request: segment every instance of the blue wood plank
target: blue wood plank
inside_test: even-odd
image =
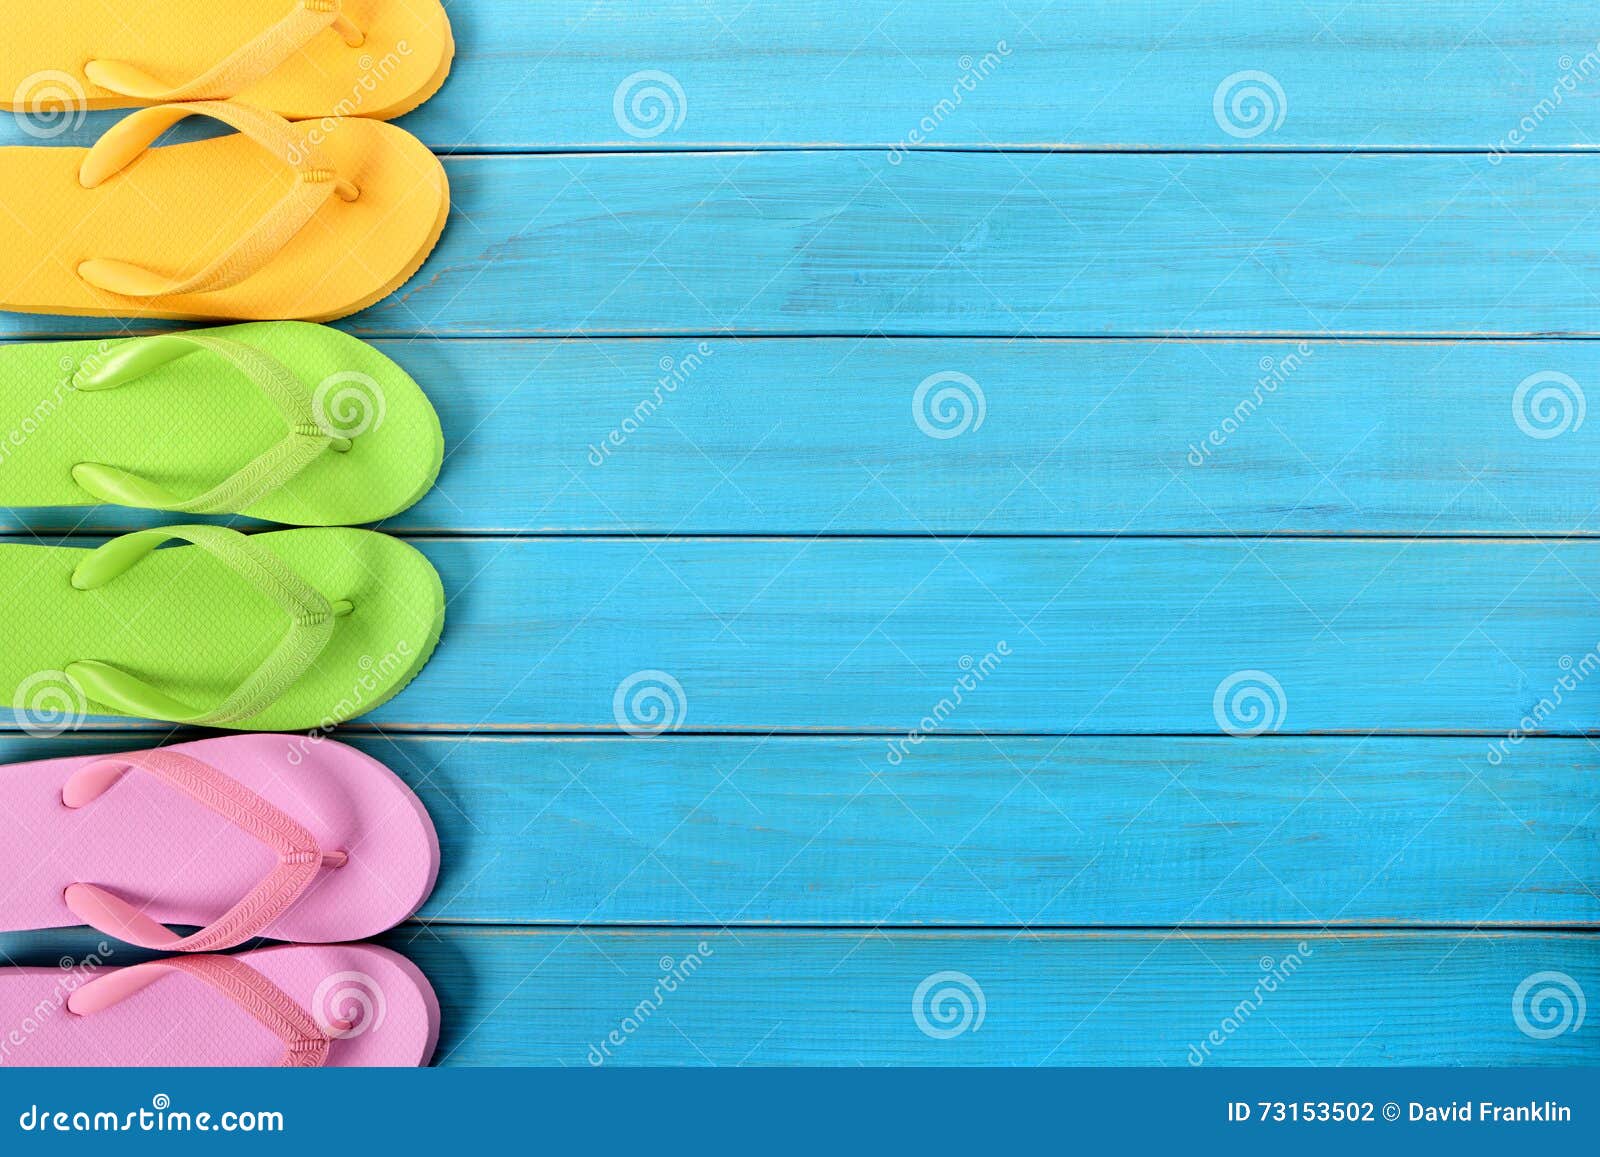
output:
[[[1290,739],[1252,744],[1219,739],[1021,739],[1006,737],[932,741],[897,759],[884,741],[864,739],[423,739],[391,736],[356,742],[416,784],[442,832],[446,867],[423,919],[504,922],[1059,925],[1283,924],[1594,924],[1600,916],[1600,817],[1588,776],[1596,748],[1586,740],[1531,741],[1494,764],[1484,739]]]
[[[1600,984],[1600,942],[1584,935],[1394,934],[1037,933],[816,931],[441,930],[400,933],[389,942],[413,956],[441,989],[446,1022],[437,1059],[443,1064],[1019,1064],[1246,1065],[1562,1065],[1600,1063],[1600,1040],[1590,1027],[1538,1039],[1521,1030],[1514,1009],[1535,1032],[1561,1024],[1530,1019],[1529,1000],[1552,984],[1593,993]],[[1543,972],[1566,978],[1534,981],[1514,1005],[1520,986]]]
[[[978,931],[739,929],[480,929],[407,925],[382,940],[418,963],[441,997],[442,1033],[435,1063],[447,1065],[1162,1065],[1539,1066],[1600,1064],[1600,1036],[1561,1007],[1600,989],[1600,941],[1588,934],[1435,932]],[[0,953],[19,964],[42,966],[95,949],[93,933],[0,935]],[[120,948],[112,963],[132,962],[148,954]]]
[[[1589,147],[1600,134],[1593,16],[1582,4],[1552,7],[1527,0],[1436,0],[1424,5],[1316,0],[1291,4],[1197,4],[1189,0],[1146,0],[1137,4],[1087,4],[1048,0],[928,0],[912,5],[865,5],[842,0],[670,0],[644,5],[629,1],[476,0],[450,5],[458,51],[450,80],[439,96],[402,122],[438,150],[728,147],[839,144],[876,148],[1207,147]],[[91,139],[113,116],[88,116],[62,139]],[[1265,73],[1252,84],[1272,107],[1231,103],[1253,83],[1240,73]],[[3,143],[29,140],[8,125]]]
[[[428,388],[442,416],[449,454],[436,490],[384,528],[405,533],[1166,534],[1589,534],[1600,528],[1600,424],[1583,421],[1586,396],[1600,379],[1600,346],[1590,342],[1355,342],[623,339],[380,343]],[[105,533],[168,521],[164,515],[104,507],[0,512],[0,531]]]
[[[357,727],[608,731],[652,725],[651,708],[666,706],[666,722],[695,731],[934,733],[1216,733],[1265,726],[1288,732],[1593,733],[1597,715],[1595,585],[1600,547],[1594,540],[1204,539],[477,539],[419,540],[440,570],[450,602],[442,645],[416,681]]]
[[[1600,819],[1587,778],[1596,750],[1586,739],[1531,741],[1494,764],[1484,739],[1284,738],[1255,744],[1201,738],[932,739],[893,763],[883,739],[671,737],[652,742],[624,739],[419,737],[392,734],[351,739],[415,786],[441,833],[442,875],[420,918],[438,924],[928,925],[1005,926],[1307,925],[1314,928],[1406,924],[1488,927],[1599,923]],[[137,749],[152,740],[125,734],[90,738],[0,738],[0,762]]]
[[[1242,672],[1266,672],[1288,705],[1268,704],[1271,725],[1291,731],[1484,731],[1591,731],[1596,714],[1594,583],[1600,547],[1586,543],[1358,540],[584,540],[425,542],[453,599],[443,647],[410,690],[368,717],[378,724],[616,730],[618,689],[641,672],[665,672],[681,686],[684,705],[671,721],[694,730],[837,730],[977,732],[1219,732],[1219,719],[1248,724],[1250,674],[1217,706],[1218,689]]]
[[[1315,0],[1287,5],[1197,4],[1187,0],[1149,0],[1136,4],[1065,3],[1060,0],[930,0],[912,5],[864,5],[841,0],[672,0],[646,7],[620,0],[581,4],[502,0],[453,10],[462,51],[450,89],[407,121],[426,141],[466,148],[661,148],[840,144],[881,148],[1108,147],[1591,147],[1600,134],[1594,25],[1582,5],[1553,10],[1529,1],[1454,0],[1402,7],[1375,0]],[[1265,94],[1271,108],[1256,109],[1252,88]]]
[[[834,0],[672,0],[653,6],[478,0],[453,11],[461,52],[449,89],[405,122],[449,159],[457,212],[444,244],[415,281],[348,327],[382,337],[438,397],[455,453],[434,495],[390,528],[414,534],[620,534],[621,539],[425,540],[455,598],[446,643],[421,681],[350,734],[419,787],[441,825],[447,866],[425,919],[390,936],[434,977],[446,1009],[445,1063],[1586,1063],[1600,1062],[1591,1033],[1529,1033],[1521,993],[1542,973],[1592,994],[1600,985],[1596,940],[1552,933],[1021,932],[1019,925],[1584,925],[1596,920],[1592,742],[1540,737],[1594,731],[1593,543],[1264,539],[1263,535],[1583,535],[1592,531],[1594,459],[1581,407],[1595,347],[1583,342],[1479,340],[1486,335],[1591,337],[1599,284],[1588,156],[1600,131],[1600,55],[1584,10],[1453,0],[1423,7],[1316,0],[1289,6],[930,2],[887,13]],[[986,1019],[945,1041],[912,1014],[920,985],[953,970]],[[168,729],[99,721],[70,739],[0,738],[0,758],[131,746]],[[573,923],[1011,926],[1005,932],[471,927]],[[0,530],[111,532],[146,516],[52,511],[0,516]],[[653,704],[679,729],[764,733],[641,739],[492,736],[493,731],[648,729]],[[122,331],[120,320],[9,317],[0,337]],[[668,335],[659,341],[417,341],[417,334],[491,339],[524,335]],[[1306,335],[1293,341],[995,340],[1152,335]],[[65,933],[0,938],[0,951],[55,960]],[[682,535],[950,535],[939,539],[673,538]],[[1468,337],[1466,342],[1333,342],[1328,335]],[[1282,731],[1256,741],[1165,734],[1254,729]],[[116,118],[92,115],[55,142],[87,140]],[[663,357],[694,369],[662,396]],[[801,341],[718,340],[718,335],[845,335]],[[650,87],[672,104],[654,132]],[[579,155],[462,156],[532,149]],[[660,1001],[662,969],[684,975]]]
[[[1196,334],[1284,335],[1592,335],[1600,296],[1600,220],[1588,210],[1596,159],[1581,155],[1520,155],[1494,165],[1483,155],[1047,154],[1025,158],[923,152],[897,165],[866,151],[463,157],[449,163],[455,219],[429,261],[408,285],[347,324],[365,335],[718,334],[1009,336]],[[0,337],[121,331],[122,322],[5,315]]]

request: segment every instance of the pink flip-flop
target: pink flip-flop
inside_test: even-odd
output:
[[[438,1040],[439,1010],[435,994],[423,974],[400,954],[372,945],[283,945],[232,955],[186,955],[114,969],[0,968],[0,1022],[14,1028],[0,1043],[0,1066],[418,1066],[428,1063]]]
[[[250,733],[110,756],[51,759],[0,767],[0,814],[7,816],[7,838],[0,842],[0,932],[87,924],[108,935],[149,949],[214,952],[259,937],[306,943],[354,941],[382,932],[412,915],[429,895],[438,873],[439,851],[435,829],[419,799],[390,769],[338,741]],[[201,930],[183,936],[164,925],[196,926]]]

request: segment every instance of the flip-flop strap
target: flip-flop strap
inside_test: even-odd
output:
[[[348,602],[331,603],[269,550],[253,544],[247,536],[229,528],[200,525],[180,525],[125,534],[89,552],[73,571],[72,586],[81,591],[98,589],[130,569],[163,543],[174,538],[190,542],[226,565],[287,613],[290,625],[281,642],[235,690],[212,708],[197,708],[172,697],[152,685],[112,665],[94,659],[71,662],[63,670],[88,699],[126,715],[197,724],[229,723],[256,715],[279,699],[311,666],[331,638],[335,619],[351,611]]]
[[[248,894],[209,926],[182,937],[120,897],[96,884],[74,883],[64,891],[66,906],[83,922],[109,935],[144,948],[205,953],[231,947],[264,933],[302,895],[322,867],[340,867],[346,862],[345,852],[322,853],[314,836],[291,816],[210,765],[176,751],[154,750],[93,760],[69,777],[62,790],[62,804],[74,811],[98,799],[131,769],[143,770],[173,789],[180,791],[264,844],[278,856],[278,862]]]
[[[78,463],[71,474],[82,488],[99,501],[144,508],[203,514],[241,512],[291,481],[328,448],[341,453],[351,448],[350,439],[330,434],[317,417],[314,402],[304,382],[287,367],[263,351],[244,343],[195,332],[137,338],[121,343],[106,354],[93,357],[80,368],[73,381],[74,389],[87,392],[121,387],[171,362],[201,350],[215,354],[233,365],[277,407],[289,429],[284,438],[218,484],[197,495],[183,499],[154,482],[130,472],[100,463]]]
[[[295,172],[297,179],[286,194],[242,237],[202,267],[187,274],[167,275],[130,262],[94,257],[80,263],[76,271],[87,283],[108,292],[131,297],[155,297],[207,292],[237,284],[257,272],[275,257],[333,195],[352,202],[359,194],[354,185],[338,176],[288,121],[269,112],[244,105],[215,101],[152,106],[132,113],[105,132],[89,150],[80,168],[79,181],[85,189],[94,189],[135,162],[165,130],[186,117],[202,114],[226,123],[267,150]]]
[[[342,13],[339,0],[299,0],[286,16],[195,78],[172,87],[129,62],[92,60],[85,65],[85,75],[97,87],[152,103],[228,99],[272,73],[325,29],[334,28],[349,47],[359,47],[365,40],[360,30]]]
[[[203,982],[238,1006],[281,1039],[287,1047],[278,1065],[288,1067],[320,1067],[326,1063],[332,1039],[296,1001],[257,970],[236,957],[209,955],[175,957],[116,969],[94,979],[74,990],[66,1001],[68,1012],[82,1016],[92,1015],[128,999],[171,972],[185,974]]]

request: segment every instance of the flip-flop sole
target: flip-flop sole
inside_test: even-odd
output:
[[[0,968],[0,1022],[12,1027],[9,1037],[0,1040],[0,1066],[275,1066],[284,1052],[284,1043],[234,1003],[195,977],[169,973],[121,1002],[83,1016],[66,1008],[70,996],[117,961],[114,945],[100,963],[78,968]],[[420,970],[401,955],[374,945],[283,945],[238,954],[241,959],[263,975],[311,1015],[332,1039],[326,1064],[330,1067],[413,1067],[427,1064],[438,1042],[440,1014],[436,993]]]
[[[61,715],[116,714],[87,699],[63,673],[70,663],[94,659],[121,669],[192,705],[211,705],[236,688],[280,642],[287,626],[283,612],[209,554],[191,545],[172,545],[156,551],[105,586],[84,592],[71,587],[71,573],[87,554],[86,548],[0,543],[0,590],[9,591],[7,645],[0,649],[0,695],[10,702],[20,726],[59,728]],[[444,593],[438,574],[424,555],[404,542],[370,531],[342,528],[309,528],[254,535],[251,541],[279,555],[288,567],[331,601],[348,600],[354,609],[336,620],[332,638],[311,667],[270,709],[226,725],[235,730],[298,730],[329,727],[373,709],[402,690],[427,662],[443,626]]]
[[[109,890],[154,919],[169,925],[200,927],[214,923],[271,870],[277,859],[260,841],[189,796],[134,769],[124,774],[108,792],[85,807],[63,808],[62,787],[81,767],[106,757],[83,755],[0,766],[0,809],[8,818],[9,839],[0,842],[0,878],[12,882],[0,897],[0,931],[19,931],[72,926],[81,923],[62,899],[71,884],[92,884]],[[208,764],[299,822],[325,851],[344,851],[349,859],[338,869],[323,869],[304,893],[262,935],[270,939],[312,943],[356,941],[379,934],[413,915],[427,898],[438,876],[438,835],[420,800],[389,768],[355,749],[331,740],[283,734],[249,734],[209,739],[165,747]]]
[[[74,481],[73,466],[91,462],[131,471],[178,495],[200,494],[245,465],[285,435],[284,417],[260,389],[222,359],[201,350],[170,362],[121,387],[81,392],[70,384],[79,365],[124,341],[79,341],[0,346],[0,506],[78,506],[98,501]],[[218,328],[209,334],[253,346],[281,362],[304,383],[318,421],[327,431],[352,438],[347,452],[325,451],[285,486],[238,513],[289,525],[320,526],[374,523],[409,507],[431,488],[442,462],[444,443],[436,413],[423,392],[402,368],[363,341],[331,328],[296,322],[265,322]]]
[[[418,108],[438,93],[448,78],[453,62],[456,46],[449,24],[446,17],[442,45],[433,75],[409,98],[397,99],[379,107],[379,111],[370,111],[364,107],[355,114],[381,120],[394,120]]]
[[[338,174],[360,190],[353,202],[331,197],[266,265],[237,284],[208,292],[152,297],[125,296],[92,286],[77,271],[89,259],[119,260],[175,276],[204,265],[251,231],[298,179],[289,166],[240,134],[153,148],[94,189],[82,188],[78,173],[87,149],[19,146],[0,148],[0,187],[9,212],[0,215],[0,308],[37,313],[126,317],[329,320],[358,311],[390,294],[420,268],[442,233],[449,211],[448,182],[441,162],[408,132],[388,124],[354,117],[296,124],[296,131]]]
[[[106,19],[103,6],[83,0],[44,6],[21,6],[8,14],[8,34],[0,44],[0,101],[9,100],[13,111],[37,116],[47,126],[80,110],[132,108],[147,102],[95,85],[84,69],[89,61],[121,61],[174,86],[202,75],[290,12],[290,0],[232,0],[221,6],[210,0],[180,0],[119,6],[116,19]],[[295,120],[329,114],[387,120],[412,110],[435,93],[448,75],[455,45],[444,7],[436,0],[342,0],[342,11],[364,35],[361,45],[351,47],[331,28],[322,31],[269,75],[231,97]]]

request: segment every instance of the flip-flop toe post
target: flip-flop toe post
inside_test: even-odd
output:
[[[228,0],[180,0],[120,6],[116,19],[107,20],[100,5],[81,0],[19,7],[8,15],[8,35],[0,44],[0,94],[9,94],[13,111],[28,114],[45,93],[78,109],[105,109],[197,100],[240,100],[294,119],[330,115],[391,119],[417,106],[437,91],[447,77],[455,46],[446,12],[439,0]]]
[[[232,955],[182,955],[126,967],[97,969],[86,976],[58,969],[0,968],[0,1014],[8,1023],[38,1026],[7,1049],[6,1063],[25,1066],[408,1067],[426,1065],[437,1045],[440,1007],[432,987],[417,967],[400,955],[375,945],[281,945]]]
[[[406,372],[372,346],[334,329],[300,322],[270,322],[115,341],[22,344],[0,348],[0,410],[28,435],[9,440],[0,477],[0,506],[62,507],[106,503],[191,514],[239,514],[292,525],[347,525],[379,521],[409,507],[432,485],[442,460],[443,440],[436,412]]]
[[[35,695],[66,696],[68,713],[135,717],[240,730],[291,730],[328,727],[369,711],[402,690],[427,662],[443,626],[444,596],[438,574],[419,550],[382,534],[346,528],[309,528],[248,536],[219,526],[181,525],[123,535],[94,549],[0,544],[0,577],[13,573],[15,625],[0,658],[0,680],[25,726]]]
[[[417,271],[442,233],[449,207],[448,181],[438,158],[401,128],[353,117],[293,123],[251,106],[212,101],[151,106],[125,116],[88,149],[18,146],[0,149],[11,212],[0,216],[0,307],[25,312],[83,315],[248,320],[277,319],[329,320],[355,312],[385,297]],[[238,131],[216,138],[151,148],[166,128],[197,114],[220,121]]]
[[[261,938],[307,943],[337,943],[378,935],[413,915],[431,892],[439,869],[439,843],[432,822],[417,796],[388,768],[353,748],[330,740],[275,734],[232,736],[115,755],[50,759],[0,767],[0,796],[13,819],[13,837],[0,846],[0,867],[16,885],[0,901],[0,932],[87,925],[118,941],[160,951],[215,952]]]

